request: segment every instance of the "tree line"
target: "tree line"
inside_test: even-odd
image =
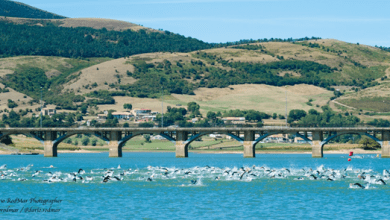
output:
[[[23,3],[6,0],[0,0],[0,16],[17,17],[25,18],[46,19],[61,19],[66,18],[66,17],[55,14],[45,11],[38,9]]]
[[[17,25],[12,23],[8,23],[4,21],[0,21],[0,55],[3,57],[26,55],[56,56],[73,58],[84,57],[104,57],[117,58],[129,56],[136,54],[155,52],[187,52],[204,49],[212,48],[216,45],[211,44],[192,38],[188,38],[168,31],[162,32],[141,30],[137,31],[128,30],[122,31],[109,31],[104,28],[98,30],[87,27],[79,27],[75,28],[59,27],[52,23],[48,23],[44,27],[39,26]]]

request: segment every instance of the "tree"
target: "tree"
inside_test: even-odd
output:
[[[150,127],[154,127],[154,123],[144,122],[145,123],[140,123],[139,122],[138,127],[145,127],[143,128]]]
[[[81,112],[81,113],[85,115],[87,112],[87,106],[83,105],[85,106],[83,106],[80,108]]]
[[[277,113],[273,113],[272,118],[275,120],[277,117]]]
[[[93,138],[95,139],[92,139],[91,144],[92,146],[96,146],[97,142],[97,139]]]
[[[200,107],[196,102],[190,102],[187,104],[187,108],[189,112],[193,112],[194,113],[198,111],[199,111]]]
[[[308,115],[318,115],[319,114],[317,110],[313,109],[310,109],[308,113],[310,114]]]
[[[144,134],[143,136],[146,142],[148,143],[152,142],[150,140],[151,138],[149,134]]]
[[[124,110],[125,109],[127,109],[131,110],[132,108],[132,104],[129,104],[127,103],[123,105]]]
[[[363,137],[359,142],[359,144],[363,145],[363,149],[368,150],[375,150],[380,148],[381,147],[379,143],[378,143],[374,140],[370,138],[366,137]]]
[[[368,124],[373,126],[380,127],[390,127],[390,121],[382,119],[375,119],[372,121],[368,122]]]
[[[89,137],[85,136],[84,136],[82,140],[82,144],[83,146],[87,146],[88,145],[90,141]]]
[[[77,114],[76,117],[76,121],[82,121],[83,119],[83,118],[82,114]]]
[[[306,116],[306,112],[303,110],[298,109],[294,109],[289,112],[288,119],[288,123],[289,123],[300,120],[302,118]]]
[[[13,142],[12,143],[12,138],[8,135],[6,136],[5,137],[1,139],[1,143],[8,145],[12,144]]]
[[[12,109],[18,106],[13,100],[9,99],[8,98],[8,103],[7,104],[8,108],[11,108]]]
[[[207,114],[207,118],[210,120],[214,121],[216,118],[216,113],[214,112],[209,111]]]

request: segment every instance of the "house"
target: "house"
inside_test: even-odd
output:
[[[119,120],[123,119],[127,120],[131,118],[132,116],[133,118],[133,114],[129,112],[114,112],[113,111],[112,116],[115,118]]]
[[[144,116],[140,119],[148,122],[151,121],[155,121],[156,120],[156,116],[154,115],[150,115],[148,116]]]
[[[154,135],[150,137],[152,138],[150,139],[155,140],[165,140],[167,139],[159,135]]]
[[[198,122],[200,120],[197,118],[193,118],[189,120],[187,120],[187,122],[194,123]]]
[[[46,116],[45,115],[51,116],[56,114],[56,109],[54,108],[43,108],[41,111],[42,115]]]
[[[218,134],[210,134],[209,137],[217,139],[221,139],[224,138],[224,135]]]
[[[277,135],[273,135],[269,136],[261,141],[260,143],[288,143],[289,141],[288,135],[286,134],[275,134]]]
[[[138,119],[138,118],[142,118],[144,116],[148,116],[152,115],[152,110],[150,109],[135,109],[133,110],[132,111],[133,115]]]

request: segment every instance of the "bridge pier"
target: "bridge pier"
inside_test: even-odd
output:
[[[176,145],[175,143],[176,151],[176,158],[187,158],[188,156],[188,142],[187,144],[188,136],[188,132],[184,131],[177,131],[176,134]]]
[[[122,147],[120,143],[121,138],[122,134],[122,132],[120,131],[112,131],[110,132],[109,151],[109,157],[122,157]]]
[[[46,131],[44,134],[44,157],[57,157],[57,144],[54,143],[57,137],[57,132],[55,131]]]
[[[323,147],[322,143],[323,139],[323,133],[321,132],[316,131],[312,133],[312,157],[315,158],[323,158]]]
[[[381,158],[390,158],[390,133],[389,131],[385,131],[383,132],[382,133],[382,149]]]
[[[255,146],[253,142],[254,142],[255,138],[255,132],[253,131],[245,131],[244,134],[244,140],[243,144],[244,148],[244,158],[254,158],[255,156]]]

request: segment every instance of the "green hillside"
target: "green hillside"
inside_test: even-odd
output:
[[[101,60],[95,63],[81,59],[74,59],[74,62],[87,62],[88,65],[73,71],[62,71],[53,77],[46,75],[48,69],[31,63],[22,63],[23,59],[15,60],[6,57],[8,64],[14,62],[13,68],[5,68],[0,82],[17,91],[38,99],[40,95],[40,86],[44,87],[44,99],[47,103],[54,104],[63,109],[77,109],[77,106],[90,105],[111,104],[115,103],[114,96],[124,96],[140,98],[160,98],[162,91],[166,95],[174,94],[191,95],[197,94],[198,88],[225,88],[232,85],[253,84],[264,84],[272,86],[286,86],[304,84],[325,88],[335,93],[333,99],[343,95],[346,88],[346,94],[352,94],[357,90],[363,90],[369,88],[376,88],[386,81],[386,72],[390,67],[390,53],[375,48],[332,40],[311,40],[296,42],[275,42],[257,43],[203,50],[187,53],[147,53],[109,61]],[[339,87],[344,87],[340,92],[334,89]]]
[[[31,18],[38,19],[61,19],[66,18],[66,17],[55,14],[36,8],[33,7],[26,4],[14,1],[6,0],[0,0],[0,16],[11,17]]]
[[[0,56],[4,57],[26,55],[54,56],[69,57],[73,58],[82,57],[108,57],[115,58],[124,57],[136,54],[165,51],[166,52],[187,52],[202,49],[212,48],[215,46],[196,39],[186,37],[168,32],[147,32],[144,30],[134,31],[130,30],[122,31],[108,31],[104,28],[99,30],[85,27],[71,28],[58,27],[53,23],[48,23],[42,26],[17,25],[6,21],[0,21]]]

